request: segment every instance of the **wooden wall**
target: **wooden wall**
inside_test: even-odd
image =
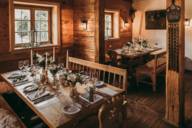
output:
[[[99,38],[97,35],[97,30],[99,30],[95,27],[99,24],[100,29],[101,28],[103,28],[103,24],[100,24],[102,22],[102,18],[105,18],[100,14],[105,13],[103,9],[103,12],[99,12],[99,19],[96,17],[98,12],[100,8],[97,8],[96,4],[97,0],[74,0],[74,46],[74,52],[76,57],[82,58],[87,60],[96,61],[97,61],[97,56],[99,56],[98,50],[100,53],[105,53],[100,50],[99,51],[97,45],[98,42],[100,46],[106,44],[102,44],[101,45],[102,41],[97,42],[97,38]],[[106,41],[112,43],[112,45],[116,48],[120,47],[126,42],[131,40],[132,36],[132,24],[130,20],[129,21],[129,25],[126,29],[122,28],[122,18],[120,18],[120,27],[119,38],[114,39]],[[104,6],[104,9],[113,9],[114,10],[128,14],[129,9],[131,4],[130,2],[126,2],[122,0],[107,0],[100,2],[100,6]],[[81,20],[82,19],[84,18],[88,19],[88,27],[87,31],[81,29]],[[102,40],[102,35],[104,35],[104,29],[100,31],[100,37]],[[119,14],[122,15],[122,13]]]
[[[95,25],[97,21],[96,20],[95,0],[74,0],[74,38],[74,55],[79,58],[82,58],[88,60],[95,61],[96,57],[96,29]],[[81,26],[81,20],[83,19],[87,19],[88,21],[88,23],[87,30],[83,30]]]
[[[61,5],[61,47],[57,49],[57,54],[61,55],[61,56],[65,55],[66,47],[73,48],[73,52],[74,56],[88,60],[97,61],[99,57],[99,53],[104,53],[100,50],[102,45],[104,45],[104,39],[100,39],[101,35],[104,35],[104,31],[102,22],[104,17],[103,16],[104,11],[99,10],[101,6],[104,8],[104,2],[105,4],[105,8],[110,9],[115,9],[120,11],[123,10],[128,11],[130,4],[129,2],[123,2],[123,0],[110,0],[102,1],[101,3],[96,0],[71,0],[66,3]],[[0,21],[0,72],[15,69],[17,66],[17,61],[25,59],[29,59],[30,53],[29,55],[29,50],[23,50],[19,51],[9,52],[9,13],[9,8],[8,10],[10,0],[0,0],[0,16],[3,17]],[[120,38],[111,41],[116,45],[113,46],[117,47],[131,39],[132,34],[131,32],[132,26],[130,21],[130,24],[128,30],[120,32]],[[85,18],[88,20],[88,26],[87,30],[83,30],[81,26],[81,20]],[[60,0],[47,0],[53,2],[60,2]],[[39,49],[42,50],[49,50],[50,48],[45,49]],[[48,1],[46,0],[38,0],[41,1]]]
[[[106,40],[106,42],[112,44],[113,49],[114,48],[117,48],[122,47],[123,44],[127,42],[132,40],[132,23],[130,19],[129,18],[129,23],[127,28],[125,30],[123,27],[123,22],[124,24],[122,17],[127,16],[128,18],[129,12],[129,8],[130,10],[131,3],[130,1],[120,0],[105,0],[105,8],[106,10],[110,10],[119,11],[120,15],[120,19],[119,24],[120,28],[119,29],[119,38],[112,39]]]
[[[0,0],[0,18],[1,16],[0,25],[0,54],[1,54],[8,51],[9,49],[9,42],[8,44],[9,40],[9,30],[8,23],[9,25],[8,19],[9,15],[8,17],[8,0]],[[1,56],[0,58],[1,60]]]
[[[22,60],[29,59],[30,55],[29,52],[30,54],[29,50],[24,50],[9,52],[9,46],[10,48],[9,41],[9,1],[12,1],[10,0],[0,0],[0,24],[0,73],[3,72],[16,69],[18,64],[18,61]],[[68,4],[61,5],[61,47],[57,49],[57,57],[63,57],[63,54],[65,54],[66,48],[72,46],[73,42],[73,14],[72,3],[68,3]],[[51,50],[51,48],[43,48],[39,49],[40,52],[44,50]],[[59,2],[59,0],[50,0],[47,1],[53,2]],[[40,1],[46,1],[48,0],[39,0]],[[25,0],[27,1],[29,0]]]

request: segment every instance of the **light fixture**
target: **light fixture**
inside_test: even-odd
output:
[[[129,22],[127,17],[125,17],[123,18],[124,26],[122,27],[127,28],[128,26]]]
[[[87,30],[88,22],[88,20],[86,19],[82,19],[81,22],[81,26],[83,30]]]
[[[189,19],[185,19],[185,25],[186,27],[190,27],[191,25],[191,20]]]

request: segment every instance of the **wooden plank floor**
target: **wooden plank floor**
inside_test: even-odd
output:
[[[141,84],[138,88],[132,88],[129,90],[127,98],[129,103],[128,110],[128,123],[129,128],[171,128],[173,127],[169,125],[163,121],[163,120],[165,113],[165,81],[163,78],[159,78],[157,92],[152,92],[152,87],[149,85],[145,85]],[[185,112],[186,124],[186,128],[192,128],[192,125],[190,125],[192,121],[192,73],[186,73],[185,76]]]

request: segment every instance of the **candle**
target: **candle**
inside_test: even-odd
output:
[[[47,65],[48,59],[47,61],[48,53],[46,51],[46,55],[45,66],[46,70],[47,69]]]
[[[31,52],[31,67],[33,64],[33,51],[32,48],[30,54]]]
[[[68,69],[69,68],[68,65],[68,51],[67,49],[66,56],[66,68]]]
[[[55,61],[55,47],[53,47],[53,61]]]

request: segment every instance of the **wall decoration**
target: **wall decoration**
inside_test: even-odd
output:
[[[176,5],[175,2],[175,0],[173,0],[171,6],[167,8],[167,12],[168,26],[168,54],[169,58],[168,65],[169,70],[173,70],[174,71],[179,72],[179,43],[180,39],[179,32],[179,23],[181,16],[181,7]]]
[[[146,25],[146,29],[166,29],[166,10],[155,10],[153,11],[146,11],[145,16]]]

